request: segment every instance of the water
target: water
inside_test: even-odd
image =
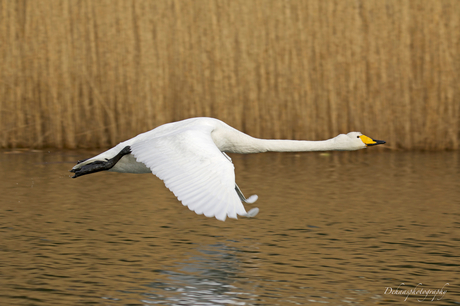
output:
[[[256,193],[260,199],[253,205],[262,209],[256,218],[221,221],[196,215],[183,207],[158,179],[151,175],[99,173],[71,180],[69,171],[76,160],[91,156],[98,152],[0,151],[0,305],[302,305],[310,303],[337,305],[394,305],[403,304],[460,305],[460,161],[458,152],[422,153],[369,151],[350,152],[287,154],[232,155],[237,173],[237,182],[247,196]],[[420,289],[438,290],[444,287],[445,294],[434,296],[389,294],[388,286],[395,290],[399,285],[401,290]]]

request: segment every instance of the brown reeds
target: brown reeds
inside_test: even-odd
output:
[[[71,148],[106,147],[167,122],[195,116],[214,116],[254,136],[270,138],[325,139],[353,129],[387,141],[390,147],[408,149],[458,149],[460,132],[460,1],[456,0],[325,0],[200,0],[192,1],[170,0],[60,0],[22,1],[0,0],[0,147],[44,147]]]

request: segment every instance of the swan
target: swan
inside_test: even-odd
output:
[[[246,198],[236,184],[233,164],[230,158],[226,153],[238,153],[242,154],[268,152],[293,152],[343,150],[356,150],[385,143],[385,141],[375,140],[358,132],[351,132],[347,134],[341,134],[331,139],[320,141],[292,140],[271,140],[254,138],[236,129],[217,119],[211,118],[192,118],[165,124],[120,143],[114,147],[94,157],[80,161],[70,170],[74,174],[73,178],[105,170],[126,173],[152,173],[161,179],[180,201],[191,210],[199,214],[225,221],[227,216],[236,219],[237,215],[249,217],[254,217],[259,211],[258,207],[246,212],[242,202],[253,203],[258,199],[257,194]]]

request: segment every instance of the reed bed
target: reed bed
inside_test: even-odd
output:
[[[459,149],[460,130],[460,1],[456,0],[230,0],[150,0],[32,0],[26,1],[0,0],[0,148],[30,147],[83,148],[107,147],[164,123],[195,116],[216,117],[251,135],[264,138],[323,139],[354,130],[389,141],[387,147],[406,149]]]

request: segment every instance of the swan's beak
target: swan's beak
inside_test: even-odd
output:
[[[367,136],[363,135],[362,135],[358,137],[360,137],[360,138],[366,146],[373,146],[381,144],[385,144],[386,142],[382,140],[375,140]]]

